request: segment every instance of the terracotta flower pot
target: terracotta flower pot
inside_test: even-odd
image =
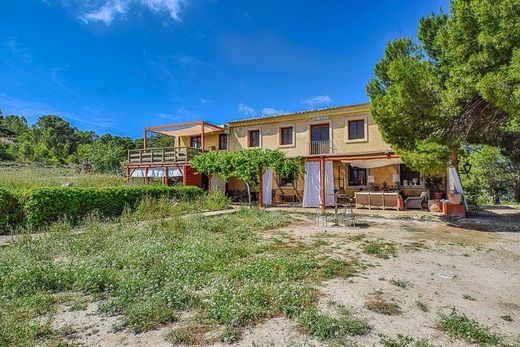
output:
[[[462,195],[460,194],[449,193],[448,196],[448,200],[449,200],[451,204],[457,205],[461,204],[462,200]]]

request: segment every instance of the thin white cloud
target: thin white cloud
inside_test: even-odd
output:
[[[315,106],[317,105],[330,103],[334,100],[329,96],[327,95],[325,96],[316,96],[310,97],[306,99],[302,100],[302,104],[303,103],[310,106]]]
[[[238,111],[244,115],[249,117],[253,117],[256,116],[256,112],[253,108],[241,103],[241,104],[238,105]]]
[[[99,21],[104,22],[107,26],[110,25],[116,16],[126,14],[132,5],[139,5],[147,8],[155,12],[167,12],[171,18],[177,21],[181,20],[179,15],[183,5],[185,4],[186,0],[105,0],[103,4],[96,9],[87,11],[78,18],[87,23]]]
[[[248,19],[250,19],[250,16],[248,12],[240,8],[235,8],[234,10],[235,14],[241,17]]]
[[[179,116],[175,116],[165,113],[159,113],[157,116],[160,118],[165,119],[178,120],[179,118]]]
[[[105,3],[104,5],[97,9],[86,13],[78,18],[82,20],[86,23],[98,21],[104,22],[107,26],[110,25],[113,20],[117,14],[125,14],[128,8],[128,3],[118,0],[112,0]]]
[[[266,116],[270,116],[273,115],[286,113],[284,110],[272,108],[267,107],[262,109],[262,115]]]

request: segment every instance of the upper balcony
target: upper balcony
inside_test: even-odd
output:
[[[166,125],[149,127],[144,128],[144,134],[143,149],[128,150],[128,165],[135,166],[142,166],[164,164],[187,163],[197,154],[202,151],[216,148],[215,143],[215,138],[220,138],[217,134],[224,134],[224,128],[204,121],[195,121],[191,122],[178,123]],[[173,146],[161,148],[148,148],[148,137],[149,133],[153,133],[171,137]]]
[[[137,149],[128,151],[128,165],[168,164],[173,163],[185,163],[190,161],[196,154],[200,153],[200,149],[189,147],[168,147],[164,148]]]

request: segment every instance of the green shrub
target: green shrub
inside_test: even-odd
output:
[[[8,231],[9,227],[16,225],[22,219],[22,215],[18,198],[16,195],[3,188],[0,188],[0,234]]]
[[[102,218],[112,218],[119,217],[125,209],[134,209],[144,198],[159,199],[172,199],[184,201],[192,201],[204,194],[200,188],[193,186],[176,186],[172,187],[160,186],[137,186],[135,187],[102,187],[98,188],[76,187],[52,187],[34,188],[26,191],[17,196],[4,189],[0,190],[0,230],[23,224],[32,229],[40,228],[62,219],[68,220],[72,223],[77,223],[89,215],[95,215]]]
[[[210,210],[215,210],[228,209],[231,204],[231,199],[224,194],[220,192],[212,192],[205,197],[202,202],[203,208],[203,209]]]

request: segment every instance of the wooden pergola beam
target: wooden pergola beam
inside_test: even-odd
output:
[[[164,125],[147,127],[144,129],[146,130],[154,132],[155,130],[159,130],[184,126],[190,126],[188,125],[194,126],[203,123],[207,126],[208,126],[212,127],[217,129],[215,130],[224,130],[224,128],[208,122],[204,121],[189,121],[191,122],[186,122],[176,123]]]

